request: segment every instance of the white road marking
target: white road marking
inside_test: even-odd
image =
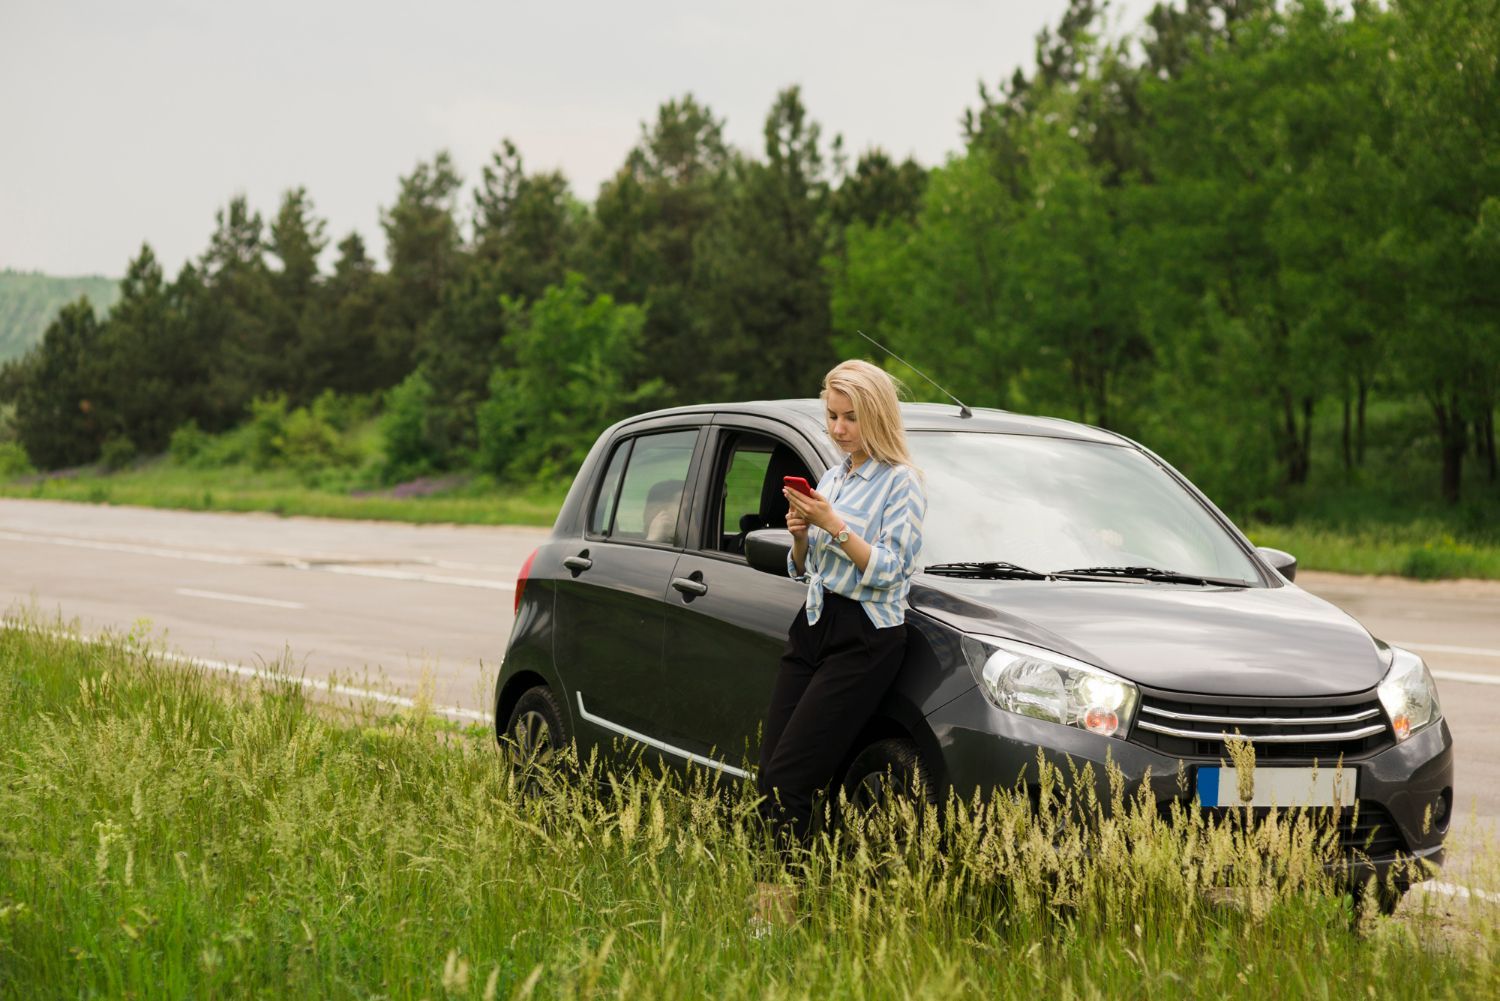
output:
[[[1391,641],[1393,645],[1417,651],[1472,656],[1500,657],[1500,650],[1473,647]],[[1444,670],[1431,670],[1435,679],[1471,684],[1500,685],[1500,675],[1495,675]]]
[[[230,565],[249,565],[261,561],[239,556],[153,547],[127,543],[114,543],[97,540],[27,534],[0,530],[0,540],[59,545],[67,547],[112,551]]]
[[[1414,884],[1411,888],[1437,893],[1462,899],[1473,897],[1492,903],[1500,903],[1500,894],[1440,881],[1430,880]]]
[[[1500,685],[1500,675],[1492,675],[1462,672],[1457,672],[1438,670],[1432,670],[1432,674],[1435,679],[1452,681],[1463,683],[1494,685]]]
[[[171,662],[252,679],[291,684],[303,689],[333,693],[413,709],[417,700],[404,696],[298,676],[216,660],[163,651],[151,651],[157,656]],[[121,642],[120,636],[90,635],[57,630],[40,629],[44,635],[94,645]],[[493,718],[490,714],[457,706],[432,706],[432,714],[489,723]],[[9,619],[0,621],[0,628],[26,630],[34,627]]]
[[[176,588],[175,593],[186,596],[290,609],[302,609],[306,607],[304,603],[274,599],[187,588]]]
[[[337,574],[385,579],[433,583],[507,591],[513,591],[515,585],[513,581],[495,581],[472,578],[464,578],[368,567],[330,564],[326,565],[300,566],[296,569],[315,569]]]
[[[257,557],[166,548],[136,544],[21,533],[0,530],[0,540],[36,543],[228,565],[278,567],[304,571],[317,571],[372,578],[439,584],[505,591],[514,589],[514,581],[494,580],[352,565],[348,563],[323,562],[294,556],[274,557]],[[441,567],[449,565],[436,560],[431,565]],[[483,569],[482,565],[470,565],[477,569]]]
[[[1493,649],[1472,647],[1417,643],[1392,640],[1393,645],[1414,650],[1462,655],[1500,658],[1500,649]]]

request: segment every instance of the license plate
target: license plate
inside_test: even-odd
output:
[[[1198,767],[1196,771],[1196,791],[1200,806],[1310,807],[1352,806],[1355,801],[1358,768],[1345,766],[1342,770],[1331,768],[1279,768],[1257,767],[1251,775],[1253,786],[1249,800],[1242,799],[1237,769],[1230,767]]]

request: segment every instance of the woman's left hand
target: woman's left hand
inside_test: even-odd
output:
[[[784,486],[783,492],[792,508],[810,524],[814,525],[833,535],[844,522],[837,513],[827,499],[815,490],[810,496]]]

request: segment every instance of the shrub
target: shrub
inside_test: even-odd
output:
[[[332,390],[324,390],[312,403],[309,409],[314,416],[334,429],[341,433],[349,431],[354,425],[368,418],[373,411],[374,401],[372,397],[367,395],[341,395]]]
[[[121,470],[127,466],[136,458],[137,452],[136,445],[126,436],[119,433],[106,438],[101,448],[99,463],[106,471],[113,472]]]
[[[429,405],[433,395],[432,387],[419,372],[414,372],[388,393],[386,410],[380,422],[385,444],[385,460],[382,470],[382,479],[388,484],[425,474],[435,468],[435,456],[428,425]]]
[[[1482,554],[1475,546],[1457,541],[1451,536],[1445,536],[1434,542],[1411,548],[1401,570],[1402,576],[1423,580],[1447,579],[1482,576]]]
[[[169,443],[169,453],[173,462],[185,466],[196,465],[207,449],[213,439],[199,427],[195,420],[190,419],[172,433]]]
[[[281,433],[274,443],[278,453],[278,461],[293,468],[306,481],[326,468],[351,465],[357,460],[357,454],[346,444],[336,429],[306,408],[298,408],[287,416],[283,423]]]
[[[281,456],[281,441],[284,435],[287,412],[287,401],[284,394],[276,393],[255,399],[251,404],[251,417],[246,426],[249,438],[249,461],[255,469],[266,469],[277,464]]]
[[[0,480],[33,473],[34,469],[23,446],[17,442],[0,442]]]

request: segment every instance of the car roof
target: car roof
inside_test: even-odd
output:
[[[963,418],[955,404],[901,403],[903,423],[909,431],[950,431],[1028,435],[1071,439],[1118,445],[1134,445],[1128,438],[1099,428],[1063,419],[1025,415],[992,408],[971,407],[972,417]],[[715,415],[738,414],[769,418],[800,426],[817,434],[824,429],[824,405],[819,398],[700,404],[675,407],[638,415],[625,423],[665,416],[695,414]]]

